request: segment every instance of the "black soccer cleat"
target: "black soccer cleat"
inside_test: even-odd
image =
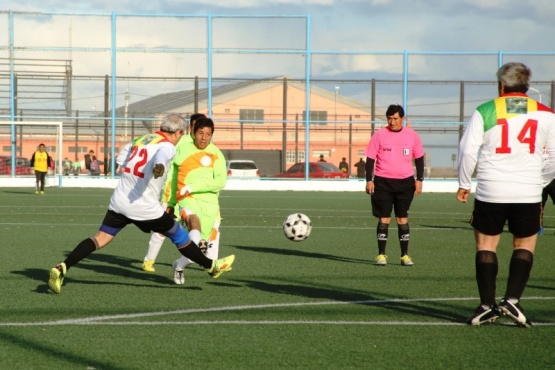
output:
[[[531,322],[524,314],[522,309],[518,303],[515,304],[511,303],[509,299],[503,298],[499,305],[499,309],[503,315],[508,316],[512,319],[515,324],[521,327],[527,328],[532,326]]]
[[[477,307],[474,315],[468,319],[466,323],[469,325],[477,326],[494,322],[498,318],[499,318],[501,314],[497,306],[493,305],[486,309],[484,309],[481,305]]]

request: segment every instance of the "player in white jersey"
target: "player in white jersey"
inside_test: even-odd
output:
[[[525,94],[529,88],[531,73],[530,69],[522,63],[507,63],[497,71],[499,97],[480,105],[473,114],[461,140],[459,150],[459,188],[456,200],[467,202],[471,187],[471,176],[477,166],[477,186],[471,223],[475,231],[476,253],[475,261],[476,277],[481,304],[467,323],[471,325],[479,325],[495,321],[502,314],[509,316],[520,327],[531,327],[531,321],[525,316],[519,303],[531,272],[537,236],[540,227],[542,190],[555,176],[555,114],[546,106],[530,98]],[[509,276],[504,297],[497,306],[495,299],[498,264],[496,250],[506,222],[513,237],[513,252],[509,267]],[[544,148],[548,154],[544,161]]]
[[[229,271],[234,260],[234,255],[217,260],[208,259],[190,238],[186,230],[181,227],[159,202],[161,189],[164,183],[170,161],[176,153],[175,146],[184,133],[184,121],[179,115],[171,114],[164,118],[160,127],[160,131],[137,138],[118,155],[119,160],[125,156],[121,178],[111,198],[109,208],[97,234],[80,242],[63,262],[50,270],[49,286],[53,292],[60,293],[64,278],[69,268],[85,258],[95,251],[108,245],[115,236],[128,224],[134,224],[145,232],[158,232],[170,238],[182,255],[194,261],[205,268],[212,277],[217,278],[224,272]]]
[[[152,233],[149,242],[147,252],[144,258],[142,267],[145,272],[155,272],[154,264],[165,239],[164,235],[157,233]],[[200,225],[200,221],[198,216],[194,214],[190,214],[183,221],[187,227],[190,238],[198,245],[202,248],[206,248],[206,240],[201,240]],[[196,121],[201,118],[207,118],[203,113],[195,113],[190,116],[189,130],[189,134],[182,137],[176,145],[176,153],[180,146],[182,146],[193,143],[193,128]],[[163,187],[161,199],[162,206],[166,208],[168,213],[173,209],[168,209],[167,206],[168,201],[171,197],[171,180],[172,166],[170,163],[170,166],[165,183]],[[176,213],[177,217],[180,217],[179,210]],[[123,162],[124,158],[120,160]]]

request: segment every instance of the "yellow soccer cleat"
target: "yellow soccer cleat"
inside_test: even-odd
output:
[[[59,294],[61,291],[61,286],[62,286],[67,269],[65,263],[61,263],[55,267],[50,270],[50,277],[48,283],[51,290],[55,293]]]
[[[411,258],[407,255],[406,255],[402,257],[401,258],[401,265],[404,266],[413,266],[414,264],[414,263]]]
[[[232,255],[213,261],[212,268],[208,271],[209,275],[213,277],[214,278],[218,278],[222,273],[227,272],[232,270],[232,265],[235,259],[235,255]]]
[[[387,256],[383,254],[379,254],[375,259],[375,264],[378,265],[383,266],[387,265]]]
[[[148,272],[155,272],[155,268],[152,266],[156,263],[155,262],[154,260],[150,260],[146,259],[148,260],[144,260],[142,267],[143,271]]]

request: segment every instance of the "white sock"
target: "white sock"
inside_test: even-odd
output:
[[[219,244],[220,234],[218,231],[214,240],[208,240],[209,246],[211,246],[207,249],[206,256],[206,257],[213,260],[217,260],[219,255]]]
[[[158,254],[165,239],[165,238],[166,237],[161,234],[157,233],[152,233],[149,243],[148,249],[147,253],[145,257],[145,260],[152,260],[152,261],[156,260]]]
[[[192,261],[187,258],[183,256],[182,256],[177,260],[175,261],[175,265],[174,265],[176,270],[183,270],[190,264],[194,262]]]
[[[190,231],[189,230],[189,235],[190,239],[198,245],[201,239],[201,235],[199,230],[194,229]]]

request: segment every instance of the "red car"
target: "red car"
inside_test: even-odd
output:
[[[349,178],[349,174],[340,170],[338,167],[333,164],[326,162],[309,162],[309,178],[322,178],[326,179],[343,178]],[[299,162],[290,167],[285,173],[277,174],[270,177],[276,178],[305,178],[305,162]]]
[[[16,175],[29,175],[34,172],[30,166],[30,162],[27,158],[21,157],[16,157],[16,163],[15,167]],[[11,175],[12,165],[12,160],[11,156],[0,156],[0,175]]]

